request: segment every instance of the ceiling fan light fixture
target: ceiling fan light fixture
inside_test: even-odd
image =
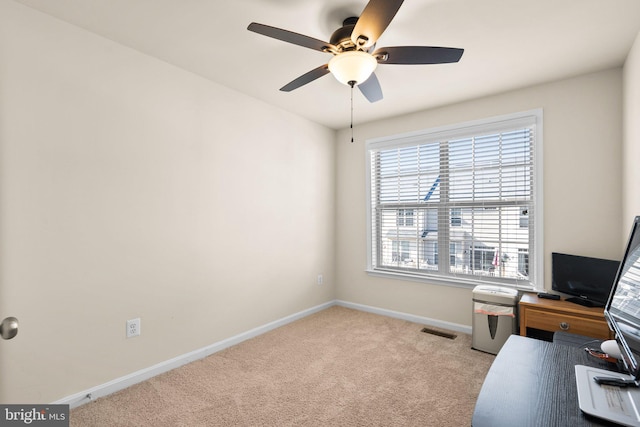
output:
[[[341,53],[333,57],[328,64],[329,69],[338,81],[346,85],[350,85],[352,81],[357,85],[365,82],[371,75],[374,71],[377,65],[377,61],[371,54],[361,51],[354,50]]]

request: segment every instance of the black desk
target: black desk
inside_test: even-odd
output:
[[[499,352],[486,377],[476,403],[472,421],[472,427],[511,427],[538,426],[543,427],[610,426],[616,425],[584,414],[579,410],[574,365],[579,364],[609,369],[606,364],[592,357],[580,348],[556,344],[516,335],[512,335]]]

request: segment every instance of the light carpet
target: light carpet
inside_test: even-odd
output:
[[[471,336],[459,333],[452,339],[421,332],[424,325],[341,307],[334,306],[207,357],[72,410],[70,416],[70,426],[381,426],[469,426],[477,396],[494,356],[471,349]]]

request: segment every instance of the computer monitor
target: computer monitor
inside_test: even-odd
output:
[[[615,334],[616,340],[620,349],[625,366],[629,373],[636,381],[640,381],[640,252],[640,216],[635,217],[625,252],[612,287],[611,292],[604,311],[605,317],[611,329]]]

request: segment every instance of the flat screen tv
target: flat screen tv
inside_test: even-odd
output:
[[[640,366],[638,362],[640,358],[640,216],[636,216],[634,221],[624,256],[613,285],[612,290],[604,311],[605,317],[611,329],[615,334],[616,340],[622,354],[622,358],[627,369],[637,382],[640,378]]]
[[[605,307],[620,264],[618,261],[574,255],[553,252],[552,257],[552,290],[570,295],[566,300],[575,303],[591,307]]]

